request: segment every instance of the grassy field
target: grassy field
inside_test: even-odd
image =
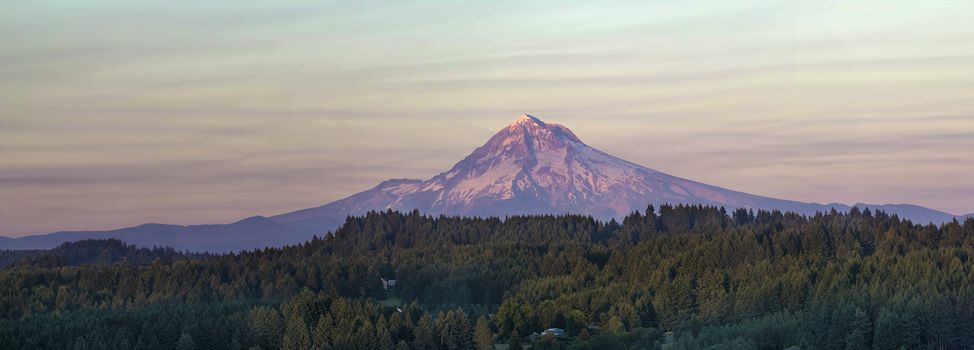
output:
[[[402,300],[394,296],[389,296],[386,300],[382,300],[382,304],[389,307],[398,307],[402,306]]]

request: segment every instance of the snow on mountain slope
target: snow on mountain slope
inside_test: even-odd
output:
[[[530,115],[523,115],[498,132],[483,145],[445,172],[426,180],[389,180],[372,189],[324,206],[273,217],[275,221],[294,224],[309,223],[323,217],[335,220],[373,210],[391,209],[400,210],[418,209],[426,213],[457,215],[494,215],[578,213],[591,215],[603,219],[622,217],[634,211],[643,211],[649,204],[678,203],[718,205],[731,209],[740,207],[789,210],[807,214],[828,210],[831,206],[782,200],[742,193],[673,176],[614,157],[587,145],[565,126],[544,122]]]
[[[400,179],[390,179],[369,190],[361,192],[341,200],[318,207],[300,210],[271,217],[271,219],[279,223],[283,223],[296,228],[317,231],[321,233],[339,226],[348,215],[358,215],[368,211],[398,207],[395,203],[401,200],[403,195],[413,192],[424,182],[420,180]]]

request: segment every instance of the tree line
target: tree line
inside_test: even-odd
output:
[[[974,251],[974,220],[922,226],[885,213],[853,208],[849,213],[829,212],[809,217],[775,211],[732,210],[704,206],[666,205],[607,222],[576,215],[515,216],[504,219],[450,217],[383,211],[350,218],[334,233],[299,245],[216,256],[155,260],[141,264],[19,264],[0,270],[0,343],[22,348],[92,349],[96,348],[301,349],[467,349],[495,344],[530,345],[535,349],[658,348],[689,349],[710,348],[779,349],[795,345],[805,349],[969,348],[974,340],[974,270],[969,259]],[[549,328],[564,328],[566,337],[535,334]],[[397,281],[390,291],[383,288],[382,279]]]
[[[169,263],[180,260],[203,258],[212,255],[205,253],[196,253],[180,252],[170,247],[161,247],[145,248],[127,244],[117,239],[107,239],[101,240],[89,239],[78,241],[66,242],[53,249],[47,250],[0,250],[0,268],[10,266],[23,266],[43,268],[49,268],[69,266],[117,264],[146,265],[156,262]]]

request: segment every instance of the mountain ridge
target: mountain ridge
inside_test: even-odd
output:
[[[93,231],[59,231],[53,233],[0,240],[0,249],[18,250],[35,249],[51,249],[63,243],[91,239],[116,239],[141,247],[172,247],[180,251],[201,252],[231,252],[281,246],[303,242],[312,238],[316,234],[280,224],[262,216],[253,216],[228,224],[180,225],[149,223],[113,230]],[[320,237],[326,232],[317,232]]]
[[[138,246],[170,246],[182,250],[220,252],[245,250],[298,243],[339,227],[349,215],[361,215],[373,210],[418,210],[429,215],[490,216],[503,217],[513,215],[546,214],[584,214],[603,220],[618,219],[635,211],[644,211],[648,205],[677,204],[697,204],[724,207],[729,210],[744,208],[787,211],[807,215],[834,210],[846,212],[853,208],[879,210],[919,223],[943,223],[954,219],[963,220],[974,215],[958,216],[912,204],[854,205],[808,203],[750,194],[674,176],[615,157],[586,144],[569,129],[560,124],[546,122],[525,113],[500,130],[448,170],[427,179],[388,179],[372,188],[323,205],[266,217],[254,216],[230,224],[188,225],[148,224],[108,231],[64,231],[43,235],[0,239],[0,249],[48,249],[71,240],[117,238]]]

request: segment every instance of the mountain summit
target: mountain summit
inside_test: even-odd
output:
[[[830,206],[781,200],[738,192],[673,176],[614,157],[584,143],[567,127],[524,114],[518,117],[450,169],[427,180],[390,179],[372,189],[323,206],[272,217],[275,221],[309,227],[319,226],[327,222],[340,222],[347,215],[358,215],[370,210],[394,209],[399,210],[419,209],[423,213],[457,215],[500,216],[522,214],[550,214],[571,213],[591,215],[600,219],[619,218],[635,211],[644,211],[648,205],[668,203],[704,204],[734,208],[776,209],[794,211],[807,214],[828,210]]]
[[[745,208],[789,211],[809,215],[830,210],[847,211],[853,207],[842,204],[825,205],[776,199],[734,191],[670,175],[611,156],[584,143],[567,127],[524,114],[518,117],[450,169],[427,180],[389,179],[371,189],[319,207],[301,210],[268,218],[256,217],[229,224],[180,226],[174,225],[145,225],[110,231],[64,232],[13,239],[0,238],[0,249],[50,249],[63,242],[85,239],[117,238],[140,246],[171,246],[181,250],[223,252],[299,243],[338,227],[350,215],[361,215],[371,210],[419,210],[423,213],[472,216],[502,216],[528,214],[555,214],[570,213],[588,215],[601,219],[620,218],[633,212],[645,210],[649,204],[704,204],[724,207],[728,209]],[[918,206],[898,204],[894,205],[867,206],[920,223],[941,223],[955,219],[953,215]],[[855,204],[861,209],[867,204]]]

